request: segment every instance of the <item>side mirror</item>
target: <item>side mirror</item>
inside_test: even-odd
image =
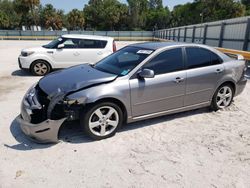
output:
[[[64,47],[65,45],[64,44],[60,44],[56,47],[59,49],[65,48]]]
[[[141,78],[154,78],[155,75],[153,70],[148,69],[144,69],[139,72],[138,73],[138,77]]]

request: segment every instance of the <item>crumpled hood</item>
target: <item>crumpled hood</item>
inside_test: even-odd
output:
[[[46,93],[50,96],[52,97],[57,94],[60,93],[65,94],[79,90],[89,86],[103,83],[113,81],[118,76],[116,75],[103,72],[91,67],[90,65],[78,65],[80,66],[75,66],[70,68],[58,71],[50,74],[42,78],[39,82],[39,87]]]

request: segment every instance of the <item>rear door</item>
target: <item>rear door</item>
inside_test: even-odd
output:
[[[88,63],[93,64],[97,62],[105,57],[110,54],[106,54],[105,48],[107,44],[107,41],[105,40],[100,40],[84,39],[80,39],[79,44],[80,59],[81,63]]]
[[[186,79],[186,71],[182,69],[184,68],[183,61],[182,48],[176,48],[174,49],[166,50],[155,57],[143,66],[142,69],[149,69],[154,70],[155,74],[155,78],[144,78],[132,77],[130,80],[132,113],[133,117],[136,117],[149,114],[156,113],[169,110],[178,108],[183,107],[184,103],[184,99]]]
[[[186,94],[184,104],[186,106],[194,105],[210,101],[211,97],[220,78],[222,78],[222,74],[224,70],[224,67],[222,63],[222,59],[218,55],[211,51],[203,48],[195,47],[186,47],[186,59],[187,79]]]

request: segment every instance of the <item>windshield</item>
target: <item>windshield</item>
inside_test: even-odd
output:
[[[153,50],[139,48],[137,47],[129,46],[120,50],[104,59],[97,63],[94,67],[99,70],[102,71],[121,76],[125,76],[126,75],[139,64],[150,55],[153,51]]]
[[[48,48],[51,49],[56,47],[64,40],[60,37],[52,41],[48,44],[47,45],[43,45],[44,48]]]

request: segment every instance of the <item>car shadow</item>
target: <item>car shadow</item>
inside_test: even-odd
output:
[[[33,75],[27,70],[16,70],[12,72],[11,75],[13,76],[28,77],[33,77]]]
[[[209,108],[205,107],[206,108],[202,108],[189,111],[176,113],[177,114],[166,115],[149,119],[143,120],[136,122],[128,124],[127,124],[124,126],[122,128],[119,132],[121,132],[133,130],[138,129],[144,127],[150,126],[161,123],[171,121],[175,119],[186,117],[199,114],[206,113],[210,112],[211,110]]]
[[[38,77],[40,76],[36,76],[31,73],[28,69],[18,69],[20,70],[16,70],[11,73],[12,76],[29,77]],[[49,73],[55,72],[61,70],[63,69],[61,69],[57,68],[59,69],[54,69]],[[41,75],[40,77],[42,77]]]
[[[72,122],[67,122],[62,125],[59,132],[59,143],[61,142],[65,142],[73,144],[79,144],[91,142],[96,142],[89,138],[88,138],[86,134],[81,129],[79,121],[76,121]],[[180,118],[198,114],[205,113],[209,112],[208,108],[203,108],[199,109],[186,112],[183,112],[171,115],[167,115],[159,117],[146,120],[139,121],[137,122],[124,125],[119,131],[120,132],[129,131],[141,128],[143,127],[152,126],[156,124],[164,122],[173,120],[177,118]],[[23,151],[39,149],[45,149],[53,146],[55,144],[38,144],[31,140],[27,136],[23,134],[18,123],[15,118],[11,124],[10,129],[11,133],[18,143],[19,144],[12,145],[4,144],[4,146],[15,150],[19,150]]]
[[[12,145],[4,144],[4,146],[12,149],[26,151],[24,150],[44,149],[52,146],[55,145],[54,143],[50,144],[46,144],[36,143],[23,133],[16,119],[14,119],[11,124],[10,127],[10,131],[13,136],[18,143],[19,144]],[[80,123],[76,121],[74,122],[65,122],[61,127],[59,133],[59,143],[61,142],[76,143],[80,143],[91,142],[92,140],[87,137],[81,129],[79,124]]]

